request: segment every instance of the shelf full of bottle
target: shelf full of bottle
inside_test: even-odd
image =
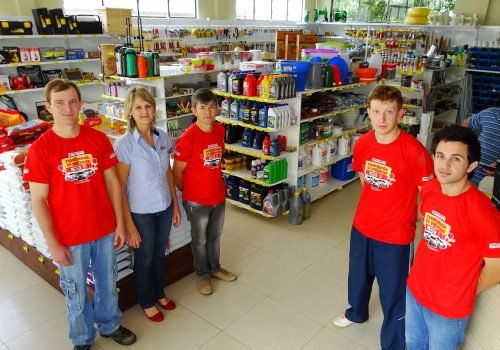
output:
[[[217,87],[215,93],[222,96],[227,97],[237,98],[259,102],[275,103],[296,97],[296,81],[291,75],[285,74],[274,74],[270,73],[274,67],[272,63],[264,68],[267,73],[257,72],[253,70],[243,71],[222,71],[217,76]]]
[[[268,218],[276,217],[288,214],[294,204],[293,198],[295,190],[295,186],[290,186],[286,183],[282,183],[271,187],[265,187],[238,177],[226,174],[225,176],[226,186],[226,201],[231,204]],[[307,202],[308,211],[310,208],[310,196],[306,189],[302,195]]]

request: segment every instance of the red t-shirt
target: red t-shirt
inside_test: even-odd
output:
[[[175,160],[186,162],[187,164],[183,174],[183,187],[182,196],[184,201],[191,201],[205,205],[217,205],[225,201],[225,184],[222,177],[221,166],[221,161],[224,149],[224,139],[225,129],[220,123],[215,123],[212,132],[204,132],[195,124],[189,127],[177,140],[174,155]]]
[[[115,218],[113,209],[107,193],[103,171],[116,165],[117,161],[113,148],[106,136],[101,132],[81,125],[79,135],[74,138],[62,138],[50,129],[33,143],[28,152],[23,177],[25,181],[49,184],[48,203],[52,217],[55,233],[59,242],[65,246],[72,246],[85,243],[99,239],[115,230]]]
[[[433,165],[432,160],[428,152],[417,139],[403,131],[396,140],[389,144],[380,144],[375,140],[374,130],[362,136],[356,143],[353,154],[352,168],[356,171],[364,173],[364,184],[354,219],[353,226],[367,237],[381,242],[393,244],[408,244],[414,240],[417,204],[418,187],[433,177]]]
[[[423,236],[417,250],[415,259],[408,278],[408,286],[417,301],[430,310],[444,317],[451,318],[463,318],[472,314],[475,300],[478,277],[482,267],[483,258],[500,258],[500,214],[494,207],[489,199],[474,186],[458,196],[451,197],[442,194],[440,184],[434,180],[423,186],[421,193],[422,200],[420,210],[423,216]]]

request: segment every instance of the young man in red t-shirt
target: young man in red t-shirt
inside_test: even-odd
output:
[[[403,350],[405,346],[404,333],[405,298],[405,285],[408,273],[410,254],[410,245],[413,241],[415,232],[418,190],[423,183],[433,177],[432,161],[428,152],[414,137],[401,130],[398,125],[405,111],[402,109],[403,99],[399,90],[389,86],[378,86],[368,96],[368,114],[374,129],[361,137],[355,144],[352,167],[359,173],[363,187],[355,215],[351,234],[348,283],[348,301],[351,306],[345,313],[334,320],[334,324],[339,327],[346,327],[354,323],[362,323],[368,320],[369,315],[368,308],[373,282],[377,277],[380,298],[384,319],[381,330],[381,345],[383,350]]]
[[[223,228],[225,209],[225,184],[222,176],[221,163],[224,147],[224,140],[225,128],[220,124],[215,122],[218,109],[217,97],[210,89],[203,88],[196,91],[192,98],[192,111],[196,118],[196,122],[185,131],[177,141],[174,156],[175,161],[173,168],[174,176],[177,187],[182,191],[183,205],[191,225],[192,248],[195,270],[199,278],[198,288],[201,294],[208,295],[212,293],[211,276],[225,281],[232,281],[236,279],[236,275],[222,268],[219,261],[220,255],[220,238]]]
[[[406,341],[409,350],[437,349],[442,350],[453,350],[464,341],[465,328],[472,313],[476,296],[479,292],[497,285],[500,281],[500,214],[487,197],[471,184],[470,178],[480,159],[481,146],[476,135],[472,130],[458,126],[449,126],[435,134],[432,147],[436,179],[429,182],[422,187],[420,211],[423,217],[423,236],[416,253],[415,260],[410,271],[406,299]]]
[[[30,147],[24,170],[24,180],[29,181],[33,211],[47,242],[54,262],[59,265],[61,288],[66,297],[69,336],[76,350],[89,350],[96,336],[95,323],[101,336],[110,337],[123,346],[136,342],[136,335],[120,325],[121,316],[116,289],[116,257],[114,249],[120,249],[126,240],[122,214],[121,191],[115,169],[117,162],[112,146],[104,133],[78,124],[78,117],[82,104],[80,91],[74,82],[57,79],[48,83],[45,88],[46,108],[54,116],[54,127],[44,134]],[[90,265],[95,281],[95,297],[92,305],[87,295],[87,275]]]

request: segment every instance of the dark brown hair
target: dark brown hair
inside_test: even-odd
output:
[[[44,89],[44,92],[46,100],[49,104],[51,101],[51,93],[54,92],[56,93],[62,91],[67,90],[71,88],[74,88],[77,93],[79,101],[81,101],[81,93],[77,85],[77,84],[72,81],[67,80],[63,79],[54,79],[47,84]]]

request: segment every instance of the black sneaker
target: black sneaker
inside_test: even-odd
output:
[[[91,345],[75,345],[73,350],[89,350],[91,349]]]
[[[118,329],[112,333],[107,335],[101,334],[102,337],[107,338],[111,338],[116,342],[121,345],[130,345],[134,343],[135,343],[137,338],[135,334],[126,328],[121,326]]]

